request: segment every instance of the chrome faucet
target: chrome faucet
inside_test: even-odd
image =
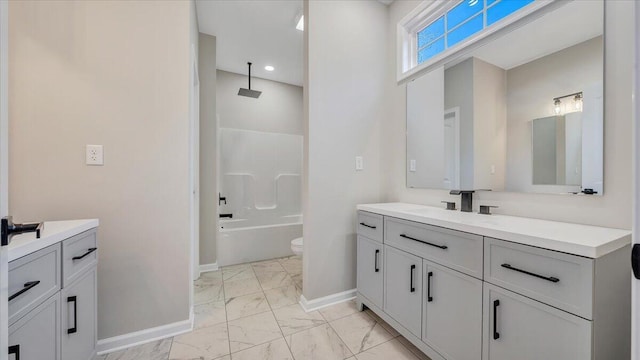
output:
[[[472,212],[473,196],[474,190],[451,190],[449,195],[461,195],[461,209],[459,209],[463,212]]]

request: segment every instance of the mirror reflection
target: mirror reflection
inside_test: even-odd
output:
[[[493,38],[488,43],[407,84],[407,187],[453,189],[490,189],[495,191],[603,194],[603,1],[573,1],[549,11],[543,16]]]

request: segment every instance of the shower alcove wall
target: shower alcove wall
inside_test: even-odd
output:
[[[303,136],[226,128],[220,128],[220,147],[219,188],[221,195],[226,198],[226,205],[223,201],[219,210],[219,214],[232,214],[232,218],[221,218],[219,222],[219,230],[217,246],[218,264],[223,266],[288,256],[293,254],[290,247],[291,240],[302,235],[301,194],[301,183]]]

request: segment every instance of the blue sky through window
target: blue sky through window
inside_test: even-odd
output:
[[[419,64],[474,35],[493,24],[534,2],[534,0],[463,0],[417,33],[417,60]]]

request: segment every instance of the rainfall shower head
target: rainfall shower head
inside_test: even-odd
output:
[[[248,61],[248,89],[244,88],[240,88],[237,95],[242,96],[254,98],[258,98],[261,94],[261,91],[253,90],[251,88],[251,67],[252,63]]]

